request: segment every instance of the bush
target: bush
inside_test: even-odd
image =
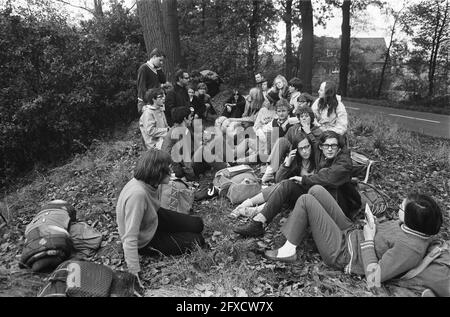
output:
[[[66,23],[60,20],[50,21],[38,21],[32,18],[14,16],[10,10],[5,10],[0,13],[2,17],[0,24],[0,58],[2,69],[0,96],[0,186],[4,185],[15,176],[28,171],[36,164],[45,164],[58,162],[76,152],[85,150],[93,138],[106,130],[115,128],[117,124],[128,123],[137,117],[135,80],[138,66],[146,57],[139,43],[124,42],[108,41],[108,36],[88,33],[89,27],[83,30],[69,27]],[[105,32],[112,28],[104,27]]]

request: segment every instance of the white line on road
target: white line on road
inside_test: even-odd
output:
[[[358,108],[346,106],[346,108],[356,110],[360,110],[360,108]]]
[[[429,122],[434,123],[440,124],[440,122],[438,121],[436,121],[424,119],[413,117],[406,116],[395,114],[389,114],[390,116],[399,117],[410,119],[416,120]]]

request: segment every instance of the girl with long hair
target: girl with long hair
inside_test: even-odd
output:
[[[344,105],[341,101],[341,97],[336,94],[336,87],[334,83],[330,82],[322,82],[318,91],[319,97],[313,104],[311,107],[315,115],[317,124],[322,131],[333,131],[343,136],[347,131],[348,121],[347,113]]]

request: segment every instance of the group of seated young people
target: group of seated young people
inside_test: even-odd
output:
[[[130,271],[136,274],[140,271],[138,254],[157,252],[168,255],[182,254],[205,244],[202,236],[203,222],[199,217],[177,214],[160,208],[159,193],[161,184],[166,184],[172,171],[178,177],[189,175],[194,177],[212,161],[219,164],[217,168],[227,167],[227,162],[239,163],[261,158],[263,152],[269,155],[262,182],[271,186],[264,187],[261,193],[245,201],[231,212],[232,217],[246,216],[250,218],[246,224],[233,227],[236,233],[244,237],[259,237],[264,235],[266,226],[283,210],[283,204],[293,209],[282,229],[286,242],[280,249],[265,251],[265,257],[273,261],[292,262],[297,261],[296,248],[310,231],[321,256],[326,264],[346,272],[366,276],[369,287],[379,287],[381,283],[404,273],[418,265],[422,259],[433,236],[439,232],[442,222],[442,210],[430,196],[413,193],[407,196],[400,205],[398,219],[381,223],[366,224],[361,228],[356,225],[354,216],[361,209],[361,199],[355,185],[351,182],[352,161],[345,141],[348,121],[346,111],[333,83],[323,81],[318,90],[319,97],[313,102],[311,96],[304,93],[301,81],[295,77],[289,81],[280,75],[275,78],[273,87],[269,88],[264,77],[257,75],[257,86],[250,89],[248,96],[244,97],[236,89],[224,105],[224,111],[215,123],[221,137],[201,144],[199,148],[193,148],[192,120],[207,118],[209,108],[213,108],[203,86],[199,85],[199,92],[189,91],[189,99],[194,110],[187,106],[177,107],[172,110],[172,126],[169,130],[164,114],[164,93],[160,88],[146,92],[144,111],[141,117],[141,130],[148,150],[138,162],[133,179],[122,189],[117,205],[117,222],[124,249],[126,263]],[[253,131],[253,136],[236,143],[244,129]],[[195,97],[201,98],[203,106],[195,108]],[[207,147],[221,143],[222,152]],[[206,152],[216,157],[206,163]],[[174,159],[174,147],[182,158]],[[153,122],[149,128],[144,121]],[[145,137],[144,132],[152,136]]]

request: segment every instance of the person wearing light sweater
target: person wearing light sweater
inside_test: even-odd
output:
[[[296,248],[306,236],[308,226],[318,250],[325,263],[330,266],[340,269],[349,274],[365,275],[369,289],[380,287],[381,283],[399,276],[420,264],[426,253],[432,237],[438,233],[442,224],[443,218],[441,210],[437,203],[429,196],[412,192],[404,199],[399,207],[398,220],[392,220],[381,223],[377,223],[374,218],[367,217],[363,229],[359,228],[346,217],[342,210],[327,190],[320,186],[316,185],[299,198],[282,231],[288,241],[279,249],[266,251],[265,256],[272,260],[288,262],[293,262],[297,260]]]
[[[139,121],[139,125],[141,133],[146,149],[156,148],[161,149],[164,138],[169,129],[164,112],[164,104],[165,96],[163,90],[159,88],[152,88],[146,92],[145,97],[146,104],[143,108],[143,112]]]
[[[169,183],[171,158],[169,154],[161,150],[151,149],[144,153],[139,160],[135,169],[134,176],[124,187],[119,196],[116,208],[116,222],[123,247],[125,260],[129,272],[137,275],[142,270],[139,261],[139,254],[148,255],[159,253],[166,255],[178,255],[193,250],[198,245],[202,247],[205,243],[201,233],[204,226],[201,218],[183,214],[161,208],[160,203],[161,187],[158,185]]]
[[[340,96],[336,95],[336,89],[334,83],[330,82],[323,82],[320,86],[318,93],[319,97],[313,104],[311,107],[315,115],[317,126],[323,131],[333,131],[343,136],[347,133],[348,119],[346,110]]]

